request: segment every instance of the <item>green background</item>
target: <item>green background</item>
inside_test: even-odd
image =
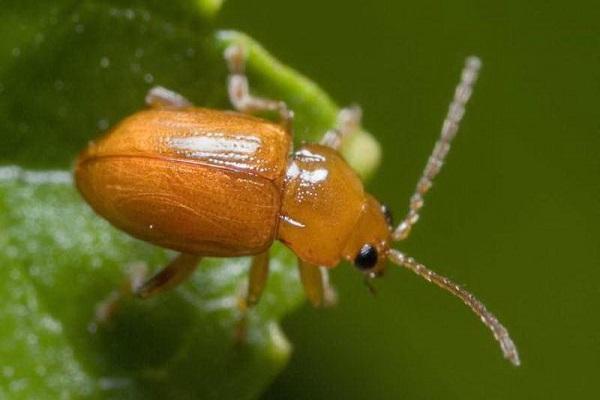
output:
[[[306,306],[285,319],[283,328],[294,348],[290,364],[265,393],[264,398],[458,398],[594,398],[600,363],[598,242],[599,198],[598,172],[600,76],[600,35],[598,6],[579,2],[428,2],[309,0],[303,2],[228,0],[213,25],[245,31],[285,63],[313,78],[340,104],[359,103],[364,107],[365,125],[382,143],[383,159],[377,174],[368,183],[369,189],[402,216],[415,183],[430,152],[465,56],[477,53],[485,65],[462,128],[446,166],[427,201],[422,220],[401,249],[472,290],[507,325],[521,352],[523,367],[516,369],[503,360],[489,333],[460,302],[408,272],[396,268],[377,282],[379,294],[371,297],[355,268],[343,264],[332,275],[340,293],[339,307],[319,312]],[[145,398],[254,398],[284,366],[289,350],[275,322],[295,308],[302,298],[290,254],[276,250],[267,292],[253,317],[249,346],[234,351],[230,336],[237,317],[234,306],[211,310],[207,305],[235,299],[249,259],[211,260],[185,286],[152,302],[130,301],[109,328],[92,335],[86,330],[95,304],[122,281],[128,261],[143,260],[155,267],[164,263],[169,254],[121,234],[91,213],[69,183],[42,184],[26,173],[15,180],[4,164],[17,164],[27,168],[67,168],[78,150],[95,134],[142,106],[143,93],[156,82],[177,89],[200,105],[221,107],[226,104],[220,40],[198,10],[216,4],[214,0],[100,0],[40,2],[33,0],[0,0],[0,295],[0,397],[16,398]],[[254,50],[248,68],[256,92],[284,98],[297,109],[298,138],[311,138],[331,123],[336,108],[322,92]],[[344,151],[351,163],[372,155]],[[130,385],[104,390],[101,383]]]
[[[591,398],[598,395],[600,366],[600,258],[598,253],[600,218],[600,17],[598,3],[550,1],[424,1],[306,0],[301,2],[231,0],[224,5],[219,24],[248,32],[281,59],[319,82],[340,104],[358,102],[364,109],[365,126],[383,143],[383,165],[369,185],[370,191],[391,205],[399,218],[436,137],[464,57],[472,53],[480,56],[485,64],[465,120],[447,164],[428,199],[422,219],[409,240],[399,246],[433,268],[465,284],[506,324],[520,348],[523,366],[516,369],[502,359],[487,330],[455,299],[404,271],[391,271],[378,283],[379,295],[372,298],[351,266],[343,265],[332,274],[342,299],[336,310],[316,311],[306,306],[285,321],[284,328],[295,348],[291,363],[263,398],[353,398],[470,399]]]

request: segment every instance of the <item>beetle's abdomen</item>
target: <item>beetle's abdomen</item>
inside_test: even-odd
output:
[[[259,253],[269,247],[276,236],[283,172],[289,146],[289,136],[275,125],[236,114],[227,114],[204,110],[184,111],[146,111],[130,117],[80,155],[75,172],[77,187],[94,210],[116,226],[136,237],[164,247],[183,252],[211,256],[233,256]]]

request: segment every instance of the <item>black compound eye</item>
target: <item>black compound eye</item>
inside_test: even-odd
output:
[[[390,209],[387,205],[383,204],[382,203],[381,210],[387,222],[389,227],[393,229],[394,225],[394,220],[393,215]]]
[[[378,254],[377,249],[373,246],[369,244],[366,244],[361,247],[354,261],[355,266],[362,270],[368,270],[372,268],[377,264],[378,258]]]

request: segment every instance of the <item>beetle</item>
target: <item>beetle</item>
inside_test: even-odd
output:
[[[438,140],[410,201],[408,215],[395,227],[389,210],[364,190],[360,179],[337,151],[344,137],[359,127],[361,114],[358,107],[344,108],[338,116],[337,126],[326,133],[318,144],[305,144],[296,149],[292,148],[292,112],[284,102],[253,96],[245,73],[246,51],[241,45],[233,44],[224,53],[228,69],[228,94],[236,111],[222,111],[196,107],[181,95],[161,87],[152,88],[145,99],[149,107],[126,118],[100,139],[91,142],[76,160],[75,181],[80,193],[95,211],[115,226],[135,237],[179,253],[165,268],[134,290],[136,295],[146,298],[176,286],[192,274],[202,257],[253,256],[243,309],[258,303],[267,279],[269,261],[268,250],[275,239],[281,241],[296,254],[302,283],[309,301],[316,307],[334,302],[335,293],[328,280],[327,270],[345,260],[353,264],[369,279],[381,275],[388,261],[406,268],[458,297],[477,314],[499,343],[506,359],[519,366],[518,352],[506,329],[484,305],[466,290],[391,246],[391,242],[406,239],[419,217],[425,196],[444,162],[477,78],[481,63],[475,56],[467,59]],[[277,112],[280,118],[278,123],[250,115],[262,111]]]

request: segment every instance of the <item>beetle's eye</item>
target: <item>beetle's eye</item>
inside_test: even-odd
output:
[[[378,258],[378,254],[377,249],[373,246],[369,244],[366,244],[361,247],[354,261],[357,268],[364,271],[368,270],[372,268],[377,264]]]
[[[392,228],[394,227],[394,220],[393,215],[390,209],[387,205],[383,204],[381,206],[381,210],[387,222],[389,227]]]

